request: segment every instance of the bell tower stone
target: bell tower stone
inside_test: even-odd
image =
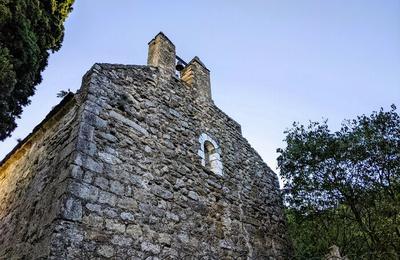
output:
[[[148,55],[148,59],[147,64],[150,66],[154,66],[159,68],[164,76],[169,77],[175,74],[175,65],[176,55],[175,46],[161,31],[149,42]]]
[[[185,82],[192,87],[197,88],[198,94],[198,98],[202,101],[208,102],[212,100],[211,91],[210,76],[210,72],[196,55],[187,65],[181,72],[181,79]]]

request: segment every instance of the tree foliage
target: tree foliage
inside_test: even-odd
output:
[[[22,112],[22,107],[30,103],[29,97],[33,95],[35,91],[35,86],[41,82],[41,73],[47,65],[48,56],[50,51],[54,52],[60,49],[64,33],[64,28],[63,24],[68,14],[71,10],[74,0],[0,0],[0,140],[3,140],[10,135],[16,126],[15,120]]]
[[[347,256],[382,256],[386,259],[394,258],[396,253],[400,252],[400,118],[394,105],[389,112],[381,110],[373,113],[369,116],[360,116],[356,119],[345,121],[339,131],[331,133],[326,122],[312,122],[307,127],[296,123],[286,133],[287,148],[279,149],[278,166],[284,179],[285,201],[288,208],[288,214],[290,229],[299,258],[306,258],[312,256],[323,256],[331,245],[337,244]]]

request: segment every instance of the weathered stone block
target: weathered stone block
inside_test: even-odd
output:
[[[64,213],[63,211],[64,218],[75,221],[80,221],[82,218],[82,206],[80,201],[76,199],[72,198],[68,198],[65,203]]]
[[[102,191],[99,192],[99,197],[98,202],[101,203],[107,204],[111,206],[115,206],[117,201],[117,197],[113,194],[108,192]]]
[[[91,201],[97,201],[99,192],[99,190],[97,187],[87,184],[83,183],[73,182],[69,187],[69,191],[74,195],[83,199],[85,199]]]
[[[112,219],[106,219],[105,221],[105,225],[107,229],[121,233],[124,233],[126,228],[125,224],[120,223],[116,220]]]
[[[145,241],[141,243],[141,250],[145,252],[149,252],[153,254],[159,254],[161,249],[160,250],[160,246],[147,241]]]
[[[118,199],[118,203],[117,206],[123,209],[127,209],[129,210],[136,211],[138,209],[138,205],[137,201],[131,198],[125,197],[121,197],[123,198]]]
[[[103,245],[99,247],[97,251],[99,255],[107,258],[110,258],[114,256],[115,252],[114,248],[110,246],[106,245]]]

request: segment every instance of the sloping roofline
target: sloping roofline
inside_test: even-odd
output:
[[[43,125],[47,122],[56,114],[70,101],[74,98],[75,94],[71,92],[70,92],[61,100],[62,101],[58,104],[46,115],[45,119],[40,122],[32,131],[32,132],[21,141],[3,158],[0,163],[0,167],[2,167],[10,157],[28,141],[37,131],[41,129]]]

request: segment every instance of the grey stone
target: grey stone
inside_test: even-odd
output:
[[[173,193],[161,187],[157,186],[153,188],[152,189],[154,194],[166,200],[171,200],[173,197]]]
[[[122,122],[136,130],[144,135],[148,135],[148,134],[147,130],[142,127],[133,121],[125,117],[120,114],[115,112],[116,111],[111,111],[109,115],[113,118]]]
[[[95,161],[90,157],[87,157],[85,161],[83,166],[87,169],[97,173],[102,173],[103,169],[103,164]]]
[[[149,146],[145,146],[145,152],[149,154],[153,151],[152,150]]]
[[[107,133],[99,133],[99,134],[103,139],[108,141],[112,143],[114,143],[118,141],[118,138],[111,134]]]
[[[111,243],[120,246],[129,246],[131,245],[133,241],[132,238],[126,236],[118,235],[114,235],[112,239],[111,238]]]
[[[118,215],[116,211],[110,208],[107,208],[102,211],[103,212],[105,216],[112,218],[116,218]]]
[[[134,219],[134,215],[128,212],[122,212],[121,215],[120,215],[123,220],[133,221]]]
[[[101,160],[106,163],[113,165],[120,163],[120,160],[113,155],[105,152],[99,152],[98,155]]]
[[[83,182],[90,184],[92,183],[93,179],[93,173],[89,171],[86,171],[83,178]]]
[[[82,199],[86,199],[90,201],[96,201],[98,198],[99,191],[98,188],[88,184],[78,183],[75,182],[70,185],[70,192],[76,196],[82,198]]]
[[[179,222],[179,216],[171,212],[167,212],[166,215],[166,217],[174,221],[175,222]]]
[[[124,195],[124,185],[117,181],[111,181],[110,185],[112,186],[110,188],[111,192],[112,192],[116,194],[123,195]]]
[[[91,141],[93,140],[94,128],[94,127],[86,123],[83,123],[81,126],[80,133],[80,137],[85,139]]]
[[[142,236],[143,233],[141,227],[138,225],[128,225],[126,231],[126,233],[130,235],[134,238],[137,239]]]
[[[102,177],[97,177],[95,180],[95,185],[99,186],[101,188],[106,190],[107,188],[108,190],[108,180],[106,178]]]
[[[189,191],[188,196],[190,198],[196,201],[199,200],[199,197],[197,193],[193,191]]]
[[[104,219],[100,216],[98,216],[94,214],[90,214],[82,217],[82,222],[88,225],[89,226],[100,229],[103,227],[104,223]]]
[[[188,234],[184,233],[180,233],[178,236],[179,240],[183,243],[189,243],[189,238]]]
[[[141,243],[141,250],[147,252],[149,252],[153,254],[159,254],[161,250],[159,245],[153,244],[147,241],[145,241]]]
[[[158,242],[164,245],[166,245],[170,246],[171,244],[171,236],[168,234],[164,233],[160,233],[159,235]]]
[[[83,175],[83,171],[80,166],[74,165],[72,165],[71,174],[72,177],[77,179],[81,179]]]
[[[126,228],[124,224],[120,223],[117,221],[113,219],[107,219],[106,218],[105,223],[106,228],[120,233],[126,232],[125,231]]]
[[[81,203],[80,201],[73,198],[69,198],[66,202],[65,204],[64,215],[65,218],[70,220],[77,221],[81,220],[82,218],[82,208]]]
[[[134,199],[126,197],[125,197],[118,199],[118,205],[119,207],[124,209],[133,210],[133,211],[138,209],[138,203]]]
[[[115,252],[114,248],[110,246],[107,245],[103,245],[99,247],[97,251],[99,255],[104,256],[102,257],[110,258],[114,256]]]
[[[116,205],[117,197],[114,195],[108,192],[102,191],[100,191],[99,196],[98,202],[107,204],[111,206],[115,206]]]
[[[91,211],[95,212],[99,215],[102,215],[102,209],[101,205],[88,203],[87,205],[86,203],[86,208]]]

